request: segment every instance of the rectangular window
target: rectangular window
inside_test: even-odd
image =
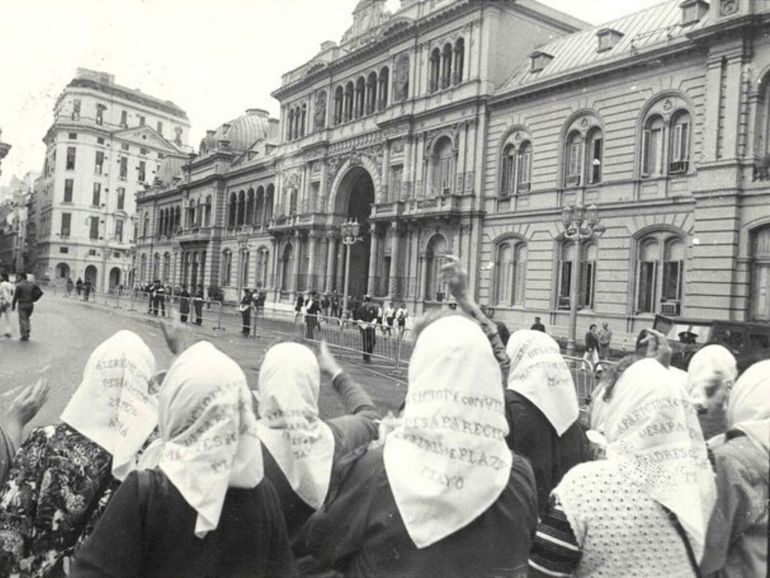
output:
[[[117,219],[115,225],[115,239],[119,242],[123,243],[123,235],[124,223],[122,219]]]
[[[654,313],[656,300],[656,263],[653,261],[644,261],[638,263],[638,289],[637,312],[642,313]]]
[[[71,203],[73,199],[74,179],[66,179],[64,189],[64,197],[63,201],[66,203]]]
[[[81,109],[81,100],[78,99],[73,101],[72,121],[73,120],[78,120],[80,119]]]
[[[129,160],[125,157],[122,157],[119,162],[120,162],[119,175],[120,178],[125,180],[127,177],[127,160]]]
[[[98,137],[97,140],[97,144],[102,145],[106,144],[104,138],[100,137]]]
[[[125,187],[118,187],[117,192],[117,210],[125,210]]]
[[[68,133],[68,139],[71,140],[77,140],[77,133]]]
[[[63,237],[69,237],[71,233],[71,213],[62,213],[61,217],[61,221],[60,236]]]
[[[144,116],[140,115],[139,118],[139,126],[141,127],[145,126],[146,120]]]
[[[569,154],[568,177],[578,177],[580,174],[581,156],[581,143],[576,142],[569,145]]]
[[[601,182],[602,178],[602,169],[603,139],[597,136],[592,139],[591,144],[591,165],[589,171],[591,184],[595,184]]]
[[[144,148],[140,148],[140,155],[142,155],[146,156],[148,153],[148,149]]]
[[[89,256],[97,256],[97,250],[95,249],[90,249],[89,252]]]
[[[120,123],[121,127],[126,128],[127,126],[127,122],[128,112],[124,110],[125,111],[121,111],[121,119]]]
[[[501,192],[508,196],[514,192],[513,184],[515,177],[514,166],[515,168],[513,153],[508,151],[503,158],[502,175]]]
[[[592,309],[594,305],[595,279],[596,263],[593,261],[588,261],[583,264],[581,275],[580,298],[579,307]]]
[[[570,307],[571,284],[572,272],[572,261],[562,261],[560,264],[559,291],[557,307],[560,309],[569,309]]]
[[[673,137],[672,156],[672,161],[685,161],[689,159],[689,145],[688,141],[689,137],[689,123],[680,123],[675,125]]]
[[[527,149],[519,152],[518,159],[518,191],[527,191],[530,189],[531,181],[531,172],[532,156],[531,147],[527,147]]]
[[[59,251],[61,254],[68,254],[69,252],[69,248],[67,247],[61,247],[60,246]]]
[[[163,135],[163,123],[160,121],[158,121],[157,124],[157,131],[162,137]]]
[[[141,161],[139,162],[138,171],[138,181],[142,183],[145,182],[146,172],[146,163],[145,161]]]
[[[67,153],[65,169],[68,170],[74,170],[76,161],[76,147],[67,147]]]
[[[96,124],[98,125],[102,125],[103,123],[103,112],[105,107],[101,104],[97,104],[96,119]]]
[[[652,128],[644,131],[643,138],[643,176],[653,176],[662,174],[662,155],[663,133],[662,128]]]
[[[123,143],[122,145],[121,143],[121,150],[125,151],[129,151],[130,148],[128,144],[127,143]]]
[[[90,239],[94,240],[98,240],[99,236],[99,217],[90,217],[90,228],[89,235]]]
[[[663,278],[662,301],[681,301],[681,285],[683,261],[671,261],[663,263]]]
[[[95,175],[103,175],[104,154],[101,150],[96,152],[95,169]]]
[[[92,202],[92,206],[98,207],[101,203],[101,183],[95,182],[93,186]]]

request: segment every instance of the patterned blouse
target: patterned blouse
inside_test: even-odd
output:
[[[120,483],[111,476],[111,455],[66,424],[62,424],[35,429],[22,445],[0,495],[0,576],[23,576],[33,578],[49,576],[57,570],[63,558],[70,556],[91,532]]]

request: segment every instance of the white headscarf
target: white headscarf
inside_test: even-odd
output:
[[[729,388],[735,381],[738,371],[735,357],[728,349],[721,345],[712,344],[704,347],[696,352],[691,359],[688,367],[687,386],[688,395],[693,403],[705,406],[707,402],[706,387],[717,385]]]
[[[155,372],[155,359],[150,349],[138,335],[129,331],[120,331],[95,348],[85,366],[81,383],[61,415],[61,420],[77,431],[97,444],[112,456],[112,475],[121,482],[135,466],[136,455],[158,424],[158,399],[149,393],[149,384]]]
[[[524,396],[542,412],[555,429],[559,437],[579,418],[579,405],[572,375],[561,354],[558,344],[548,335],[538,331],[528,330],[519,330],[512,335],[507,345],[507,352],[511,362],[508,380],[508,388]]]
[[[455,315],[434,321],[419,335],[409,366],[409,383],[402,423],[386,437],[383,452],[385,470],[400,514],[410,537],[418,548],[425,548],[465,527],[483,513],[499,498],[509,481],[512,457],[504,438],[509,433],[504,411],[504,396],[500,387],[501,373],[488,341],[479,327],[468,318]]]
[[[255,488],[263,479],[263,467],[261,445],[256,433],[256,419],[252,411],[251,395],[244,373],[235,362],[208,342],[199,342],[183,352],[171,366],[159,394],[161,444],[158,452],[160,457],[158,465],[187,502],[198,514],[195,529],[195,535],[202,539],[209,532],[217,528],[228,488]]]
[[[702,556],[707,526],[716,500],[716,488],[713,472],[708,459],[706,446],[695,411],[681,388],[676,386],[673,374],[654,359],[645,359],[635,363],[625,371],[618,381],[608,404],[605,431],[608,442],[607,458],[619,461],[628,481],[638,486],[653,499],[675,513],[686,531],[698,559]]]
[[[275,460],[294,491],[312,508],[318,509],[326,499],[330,483],[335,445],[332,430],[319,418],[317,403],[320,387],[320,371],[315,355],[306,346],[295,343],[283,343],[269,349],[260,368],[258,391],[255,395],[259,403],[260,419],[257,424],[259,437]]]
[[[727,408],[727,418],[728,428],[741,430],[751,439],[754,444],[768,452],[770,447],[770,360],[754,364],[740,376],[730,395]]]

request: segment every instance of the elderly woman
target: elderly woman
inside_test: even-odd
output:
[[[707,345],[695,353],[690,360],[687,373],[687,386],[688,394],[699,415],[699,420],[704,433],[704,437],[708,439],[725,431],[726,427],[724,406],[729,392],[735,382],[738,373],[736,359],[728,349],[720,345]]]
[[[531,330],[522,330],[514,333],[508,342],[507,351],[510,361],[510,368],[507,389],[505,393],[506,411],[510,432],[506,440],[510,448],[529,460],[533,468],[537,485],[539,512],[544,513],[548,505],[548,499],[552,489],[557,485],[565,473],[577,464],[590,459],[590,448],[584,431],[579,422],[579,406],[575,386],[570,371],[562,357],[557,343],[545,333]]]
[[[300,553],[299,542],[302,526],[313,513],[322,506],[329,494],[334,492],[344,471],[339,466],[350,453],[369,444],[377,435],[378,413],[369,395],[348,377],[330,354],[326,345],[322,344],[319,360],[308,347],[296,343],[282,343],[269,348],[260,367],[258,390],[255,394],[259,407],[258,433],[265,450],[263,454],[266,477],[274,484],[280,498],[290,538],[296,552]],[[347,414],[325,421],[319,418],[318,402],[322,372],[331,378],[332,386],[342,399]]]
[[[308,544],[314,556],[352,577],[401,577],[434,576],[466,578],[470,576],[523,576],[537,517],[534,477],[526,460],[510,452],[505,443],[507,432],[500,372],[489,343],[480,328],[469,318],[453,315],[436,320],[421,331],[410,362],[408,394],[401,424],[386,437],[383,445],[366,453],[352,468],[336,498],[309,519],[306,530]]]
[[[730,578],[767,575],[768,515],[768,485],[770,457],[770,360],[754,364],[741,376],[730,394],[726,416],[728,429],[726,434],[710,440],[716,463],[718,499],[709,527],[706,552],[702,565],[703,575]]]
[[[135,457],[157,424],[157,401],[150,391],[150,384],[155,371],[155,360],[149,348],[135,333],[120,331],[96,348],[87,361],[81,383],[61,416],[62,423],[34,430],[20,448],[0,498],[0,576],[19,574],[29,577],[47,576],[55,571],[102,512],[113,491],[135,466]]]
[[[262,455],[246,377],[236,363],[209,343],[201,342],[189,348],[179,356],[167,373],[159,398],[161,440],[156,452],[157,467],[131,474],[120,487],[92,535],[77,554],[72,574],[79,577],[207,577],[290,577],[296,575],[278,499],[269,481],[263,478]]]
[[[530,560],[530,576],[614,576],[637,577],[660,576],[683,577],[697,575],[699,562],[703,556],[707,525],[716,499],[716,487],[706,448],[695,413],[682,388],[675,386],[673,374],[655,359],[643,359],[626,370],[615,385],[606,409],[605,435],[608,443],[606,459],[578,465],[565,475],[553,492],[549,509],[539,525]]]

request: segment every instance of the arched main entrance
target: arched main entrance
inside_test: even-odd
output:
[[[116,288],[121,282],[121,271],[118,267],[114,267],[110,270],[109,279],[109,289],[112,290]]]
[[[374,199],[374,184],[371,176],[365,168],[358,166],[350,169],[345,175],[340,183],[335,202],[335,213],[350,219],[356,219],[361,226],[360,233],[362,240],[356,243],[351,247],[349,291],[349,295],[356,298],[360,298],[367,293],[370,256],[370,242],[369,217]]]
[[[70,275],[70,266],[66,263],[59,263],[56,267],[56,277],[60,279],[67,279]]]
[[[85,270],[85,277],[84,281],[89,281],[94,286],[96,286],[97,278],[97,268],[93,265],[89,265]]]

